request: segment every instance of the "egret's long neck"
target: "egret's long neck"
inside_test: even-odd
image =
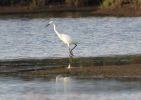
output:
[[[58,37],[60,38],[60,34],[56,29],[56,25],[54,24],[53,23],[54,30]]]

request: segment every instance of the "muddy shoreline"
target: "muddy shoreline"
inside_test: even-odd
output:
[[[56,58],[32,59],[21,59],[5,60],[1,60],[0,63],[0,75],[3,76],[12,76],[30,78],[54,78],[58,75],[61,75],[67,77],[73,77],[81,79],[87,79],[85,78],[92,79],[99,79],[103,78],[114,79],[141,79],[141,55],[126,55],[122,56],[118,56],[100,57],[84,57],[74,58],[72,63],[71,64],[72,69],[67,69],[69,63],[69,59],[67,58]]]
[[[141,9],[136,9],[129,6],[130,7],[114,8],[102,8],[95,6],[97,7],[80,7],[76,8],[70,7],[50,7],[52,8],[48,7],[40,8],[31,9],[27,7],[0,7],[0,14],[1,16],[8,15],[18,15],[22,16],[23,15],[30,14],[35,17],[39,17],[39,15],[44,15],[46,17],[79,17],[96,16],[107,16],[124,17],[137,17],[141,16]]]
[[[27,79],[42,78],[48,79],[52,79],[56,78],[56,76],[71,77],[78,79],[119,79],[123,80],[125,79],[136,80],[141,80],[141,64],[131,64],[129,65],[118,65],[100,66],[80,67],[76,67],[74,66],[70,69],[65,68],[67,67],[58,67],[42,69],[32,70],[23,71],[11,72],[6,72],[0,73],[0,76],[6,76],[6,77],[10,76],[23,78]]]

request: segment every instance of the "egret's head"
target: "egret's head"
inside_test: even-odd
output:
[[[54,22],[52,21],[51,21],[45,26],[47,27]]]

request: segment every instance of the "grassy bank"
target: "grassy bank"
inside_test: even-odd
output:
[[[44,78],[48,78],[55,77],[58,75],[68,76],[72,76],[78,78],[94,78],[98,77],[107,78],[141,78],[141,56],[139,55],[127,55],[125,56],[119,56],[99,57],[88,57],[74,58],[72,63],[71,61],[71,63],[72,69],[67,69],[67,67],[69,63],[69,59],[67,58],[59,58],[39,59],[23,59],[5,60],[1,60],[0,63],[0,73],[1,75],[12,76],[24,77],[31,78],[37,77]]]
[[[141,64],[131,64],[129,65],[115,65],[99,66],[83,67],[76,67],[74,66],[73,68],[69,69],[63,67],[59,67],[43,69],[38,70],[26,71],[21,72],[7,73],[4,74],[0,73],[3,75],[9,76],[13,76],[27,78],[54,78],[59,75],[66,77],[71,77],[83,79],[101,79],[105,78],[114,79],[141,79]]]
[[[73,65],[76,66],[97,66],[101,65],[99,66],[106,65],[117,65],[134,64],[140,64],[141,62],[141,55],[116,55],[114,56],[97,57],[77,57],[73,58]],[[0,60],[0,67],[3,66],[11,67],[11,66],[15,67],[26,66],[55,66],[66,65],[64,66],[68,65],[69,61],[69,58],[26,58],[24,59],[12,59]]]
[[[26,8],[22,8],[17,10],[14,10],[18,8],[16,6],[16,8],[14,7],[15,8],[10,8],[10,10],[5,10],[5,8],[0,8],[1,9],[3,9],[0,12],[0,17],[3,18],[15,18],[24,17],[37,18],[41,18],[45,17],[43,18],[59,17],[67,17],[71,18],[86,17],[93,16],[100,17],[98,16],[103,17],[107,16],[124,17],[140,17],[141,15],[141,10],[135,10],[130,7],[129,8],[127,7],[122,8],[118,9],[113,9],[105,8],[99,9],[95,7],[88,7],[72,8],[67,8],[63,7],[58,9],[57,7],[47,9],[45,8],[34,10],[29,10]],[[22,11],[20,10],[22,9]]]
[[[59,0],[61,1],[53,0],[0,0],[0,14],[23,14],[28,13],[32,14],[37,13],[47,13],[47,16],[49,12],[50,13],[49,16],[51,13],[55,13],[57,12],[63,16],[68,17],[72,16],[73,17],[78,17],[85,14],[80,14],[75,15],[76,12],[87,12],[88,15],[93,16],[141,16],[141,0]],[[64,12],[69,13],[67,12],[71,12],[71,14],[64,14]],[[54,14],[53,14],[54,16],[56,15]]]

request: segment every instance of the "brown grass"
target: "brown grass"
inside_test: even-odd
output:
[[[23,14],[28,13],[33,14],[37,13],[38,14],[45,13],[49,13],[54,15],[50,17],[52,17],[57,16],[58,12],[61,16],[62,13],[62,16],[67,17],[75,17],[86,16],[87,13],[87,16],[141,16],[141,8],[137,7],[132,4],[125,4],[127,5],[123,5],[123,6],[118,8],[114,7],[108,7],[108,8],[96,6],[89,6],[91,7],[86,6],[80,7],[82,6],[78,7],[67,7],[63,5],[49,6],[36,8],[28,6],[14,6],[10,7],[10,6],[5,7],[4,5],[4,7],[0,7],[0,14]],[[56,14],[56,15],[54,14],[55,12]],[[77,11],[77,16],[76,14]]]

